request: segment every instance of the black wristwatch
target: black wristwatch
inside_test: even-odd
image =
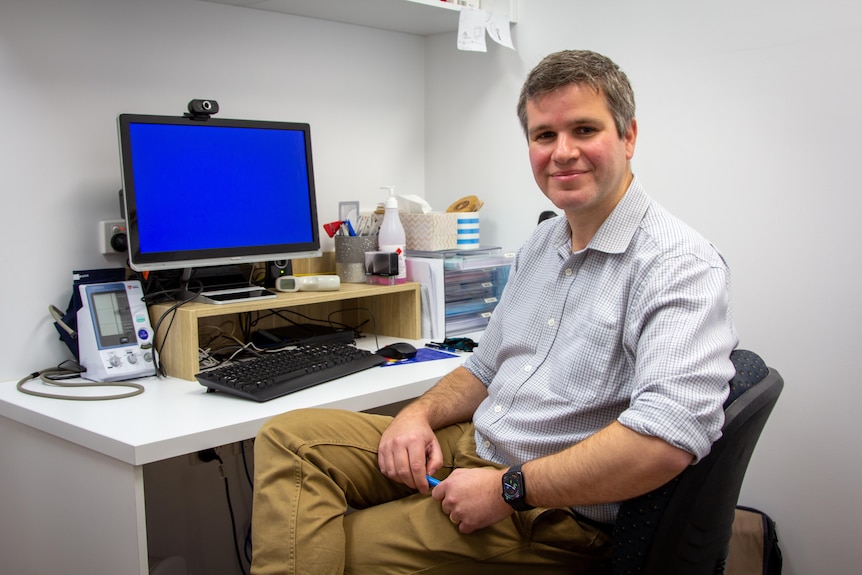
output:
[[[521,470],[521,465],[517,465],[510,468],[502,477],[502,496],[505,502],[517,511],[527,511],[535,508],[526,502],[526,492],[523,474]]]

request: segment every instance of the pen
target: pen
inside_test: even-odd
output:
[[[425,347],[446,351],[454,353],[457,353],[459,350],[453,347],[446,346],[433,342],[425,343]]]
[[[429,475],[425,475],[428,482],[431,487],[436,487],[441,481]]]

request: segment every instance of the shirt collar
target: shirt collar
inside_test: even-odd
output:
[[[612,212],[599,228],[586,249],[600,251],[608,253],[624,253],[635,234],[651,202],[638,179],[635,175],[626,192]],[[555,236],[551,238],[551,245],[555,245],[561,258],[565,260],[571,256],[571,234],[566,218],[562,217],[554,232]]]
[[[612,212],[600,227],[586,248],[609,253],[624,253],[639,227],[651,201],[636,176],[635,176],[626,192]]]

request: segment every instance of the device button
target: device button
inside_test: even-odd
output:
[[[146,340],[149,338],[149,334],[147,330],[145,329],[141,329],[138,331],[138,335],[141,340]]]

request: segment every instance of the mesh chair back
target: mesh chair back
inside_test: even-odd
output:
[[[761,358],[749,350],[737,350],[730,356],[738,372],[730,383],[731,390],[725,405],[725,420],[721,437],[713,446],[709,455],[663,486],[649,493],[623,503],[613,530],[611,563],[613,575],[712,575],[723,573],[735,509],[745,472],[760,434],[783,387],[783,380],[778,372],[767,367]]]

